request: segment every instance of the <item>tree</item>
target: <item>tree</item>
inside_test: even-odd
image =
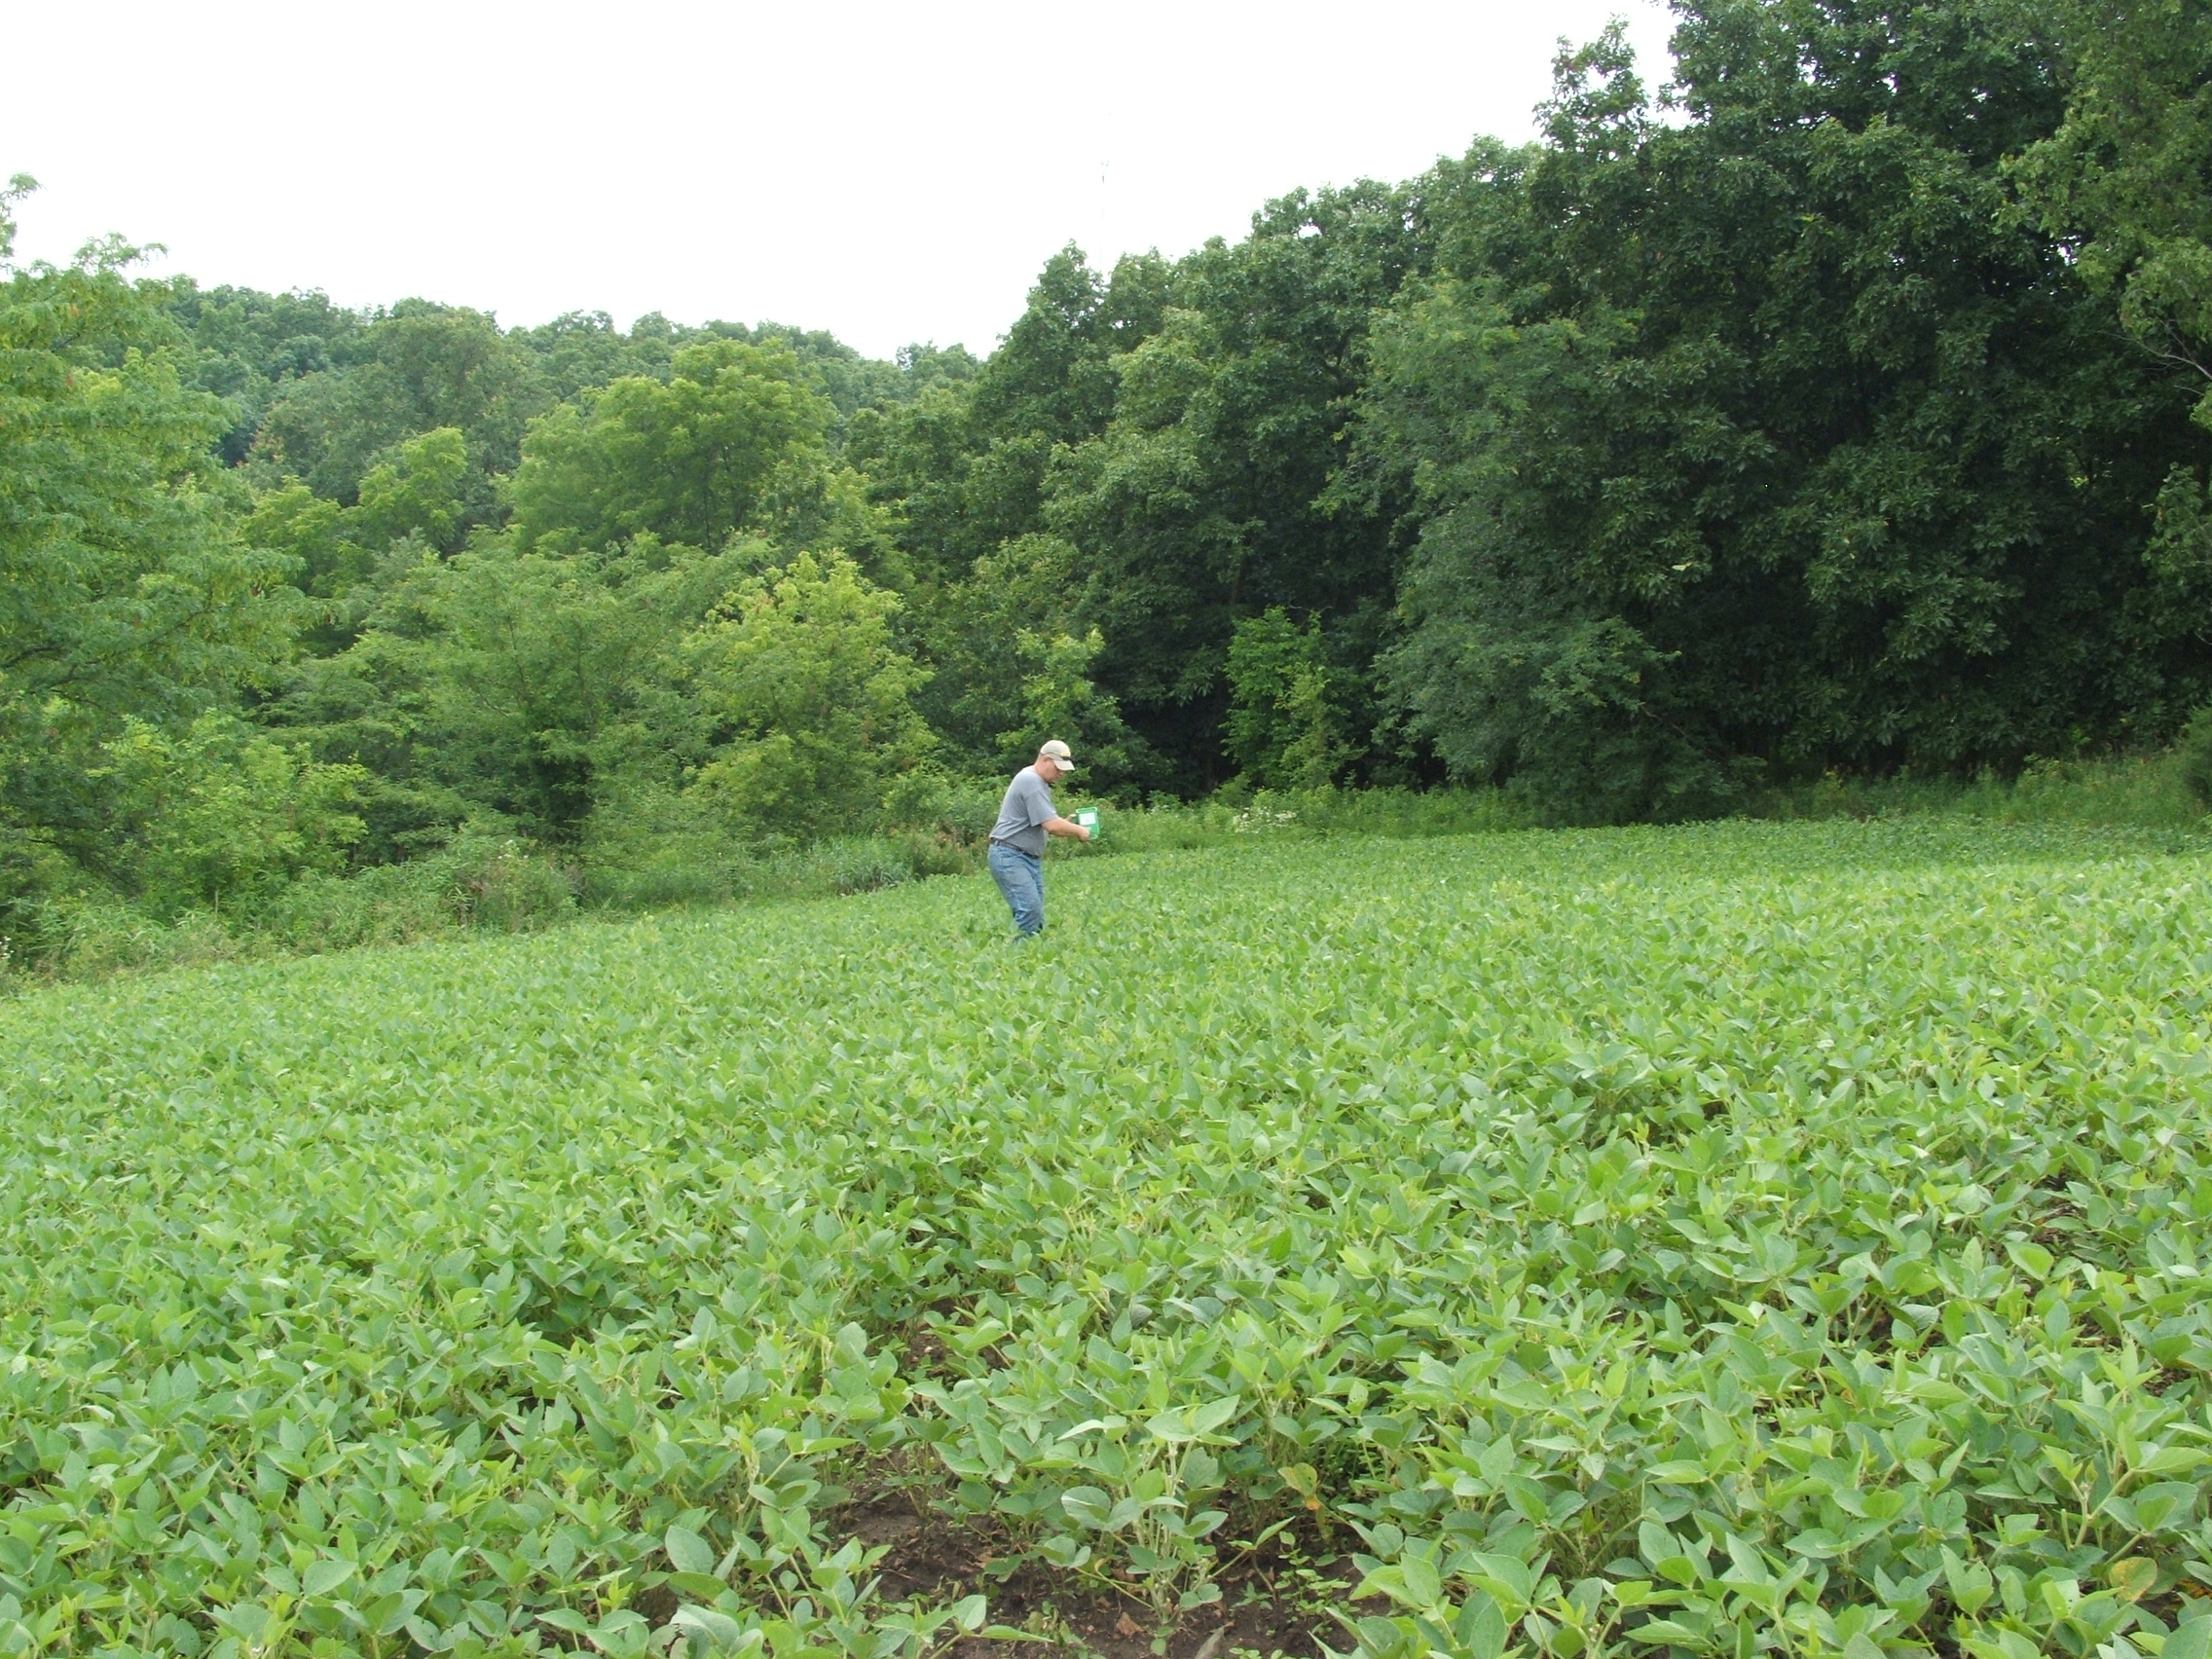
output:
[[[1168,268],[1157,255],[1123,258],[1109,277],[1091,270],[1072,243],[1049,259],[1005,343],[977,373],[940,373],[911,400],[863,413],[852,424],[846,455],[868,478],[874,500],[893,511],[898,541],[918,581],[965,582],[980,560],[1007,542],[1044,530],[1045,478],[1055,448],[1095,437],[1111,420],[1118,387],[1115,363],[1158,329],[1164,313]]]
[[[1241,242],[1211,241],[1175,267],[1161,325],[1117,361],[1117,401],[1104,430],[1059,456],[1047,482],[1046,524],[1081,549],[1087,575],[1080,615],[1107,640],[1096,671],[1153,750],[1170,758],[1180,788],[1200,788],[1219,764],[1228,645],[1239,621],[1280,605],[1318,616],[1350,688],[1364,677],[1377,614],[1392,604],[1406,489],[1383,468],[1331,488],[1353,461],[1347,427],[1365,374],[1370,320],[1430,258],[1419,191],[1364,183],[1312,196],[1299,192],[1267,204]]]
[[[350,363],[369,321],[363,313],[336,306],[320,291],[270,294],[227,285],[203,290],[188,276],[172,280],[167,309],[192,343],[192,368],[185,378],[190,386],[221,395],[232,410],[232,424],[217,443],[223,464],[235,467],[247,460],[268,408],[287,384]]]
[[[461,543],[469,464],[465,435],[459,427],[442,426],[403,441],[362,476],[350,524],[363,545],[379,547],[409,537],[441,554],[458,553]]]
[[[916,582],[912,616],[924,656],[941,671],[927,697],[936,722],[965,753],[989,754],[1020,693],[1011,679],[1019,633],[1103,641],[1085,675],[1128,721],[1129,761],[1145,782],[1197,790],[1219,768],[1225,653],[1236,620],[1279,603],[1323,615],[1333,674],[1370,730],[1381,715],[1363,696],[1369,660],[1393,596],[1404,486],[1381,468],[1332,495],[1332,479],[1354,460],[1346,429],[1364,372],[1364,339],[1373,313],[1426,258],[1418,193],[1366,185],[1269,203],[1242,243],[1214,242],[1182,262],[1124,258],[1106,280],[1070,246],[1046,263],[1021,317],[975,380],[855,421],[848,452],[889,512]],[[1068,547],[1051,614],[1012,614],[1003,584],[1036,590],[1023,547]]]
[[[1032,535],[1013,539],[977,561],[967,582],[917,581],[908,588],[899,619],[903,634],[921,643],[933,674],[917,693],[917,704],[946,749],[949,763],[978,772],[996,768],[1002,757],[1001,735],[1021,708],[1022,666],[1014,646],[1022,634],[1065,629],[1073,612],[1075,550],[1053,536]]]
[[[1544,145],[1521,156],[1489,149],[1440,172],[1429,194],[1440,266],[1378,332],[1364,443],[1421,483],[1424,522],[1402,590],[1403,638],[1384,662],[1387,682],[1459,776],[1512,781],[1557,817],[1677,816],[1725,805],[1750,779],[1849,769],[2002,767],[2158,727],[2205,667],[2201,646],[2146,638],[2128,619],[2144,581],[2145,504],[2186,443],[2173,377],[2120,341],[2062,248],[2018,213],[2004,160],[2057,129],[2063,81],[2049,36],[1966,0],[1932,0],[1889,10],[1715,0],[1684,6],[1676,43],[1682,121],[1654,120],[1618,31],[1562,59]]]
[[[401,442],[362,477],[355,506],[348,507],[316,496],[296,478],[259,494],[244,529],[250,544],[282,552],[294,560],[294,580],[314,603],[298,638],[303,648],[316,657],[335,653],[351,644],[376,602],[379,572],[415,564],[424,550],[444,555],[461,549],[473,478],[464,436],[458,428],[442,427]]]
[[[2193,419],[2212,430],[2212,7],[2199,0],[2067,0],[2058,13],[2072,62],[2073,85],[2063,124],[2009,164],[2040,222],[2074,253],[2076,268],[2093,291],[2117,303],[2120,323],[2144,350],[2184,371],[2198,390]],[[2212,643],[2212,501],[2201,458],[2194,455],[2173,463],[2157,497],[2145,587],[2130,595],[2126,622],[2145,645],[2201,649]],[[2200,675],[2158,674],[2138,693],[2149,729],[2168,727],[2212,682]]]
[[[673,328],[658,315],[639,319],[625,335],[606,312],[571,313],[535,327],[518,330],[513,337],[529,350],[549,395],[561,402],[572,402],[591,389],[626,377],[666,378],[676,344]]]
[[[1263,613],[1239,622],[1230,644],[1226,670],[1231,695],[1226,736],[1228,750],[1243,777],[1255,786],[1275,789],[1311,789],[1331,785],[1347,757],[1330,705],[1328,673],[1318,621],[1299,626],[1277,606]]]
[[[171,916],[191,906],[234,906],[265,896],[307,871],[338,871],[366,828],[353,809],[368,774],[358,765],[317,763],[299,746],[285,746],[232,715],[210,710],[180,734],[170,734],[132,719],[101,746],[101,772],[118,804],[98,839],[98,866],[155,913]]]
[[[268,481],[297,475],[320,496],[351,505],[363,475],[407,439],[443,426],[461,430],[469,449],[473,487],[467,494],[468,522],[489,524],[497,514],[490,479],[516,466],[527,423],[552,401],[529,355],[484,313],[408,299],[369,321],[346,345],[344,359],[278,386],[262,419],[251,455],[258,474]]]
[[[686,683],[700,729],[711,747],[692,788],[756,834],[809,835],[867,829],[893,776],[924,759],[934,742],[911,698],[926,675],[898,645],[891,626],[900,602],[868,583],[853,561],[841,555],[804,553],[743,583],[685,644]]]
[[[824,438],[834,413],[825,398],[808,387],[797,357],[734,341],[716,341],[677,350],[671,380],[626,377],[601,389],[586,407],[566,403],[532,424],[509,493],[520,542],[604,547],[640,533],[702,548],[719,548],[733,533],[759,522],[777,506],[777,496],[818,491],[829,464]]]
[[[2115,296],[2124,324],[2146,348],[2212,382],[2212,7],[2203,0],[2067,0],[2052,18],[2062,32],[2074,79],[2064,120],[2055,131],[2028,146],[2009,166],[2046,226],[2074,251],[2078,272],[2094,290]],[[2212,425],[2212,387],[2206,387],[2196,405],[2196,420]]]
[[[1131,738],[1115,699],[1101,690],[1092,676],[1092,666],[1104,647],[1103,636],[1094,628],[1080,638],[1063,631],[1018,630],[1014,637],[1012,656],[1019,672],[1019,690],[1014,705],[1020,713],[1019,724],[998,734],[998,771],[1014,770],[1033,759],[1045,742],[1056,738],[1069,743],[1082,757],[1085,787],[1095,794],[1127,781],[1136,768]]]
[[[682,763],[702,754],[672,678],[676,648],[745,571],[766,558],[758,544],[710,554],[643,535],[613,549],[565,556],[521,551],[507,535],[490,535],[449,560],[417,545],[415,561],[379,593],[353,644],[326,661],[303,664],[265,719],[303,737],[323,761],[366,765],[376,780],[362,792],[370,851],[383,857],[446,830],[465,815],[497,816],[550,841],[571,841],[610,791],[644,780],[673,786]]]
[[[33,186],[20,176],[0,199],[0,831],[11,859],[32,842],[91,857],[116,803],[100,752],[132,719],[173,732],[264,675],[285,649],[298,613],[285,557],[244,544],[210,450],[231,420],[221,399],[181,386],[182,340],[166,311],[166,287],[128,276],[136,251],[114,241],[91,246],[72,267],[11,266],[12,204]]]

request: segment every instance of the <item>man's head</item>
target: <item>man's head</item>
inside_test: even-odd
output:
[[[1049,783],[1073,773],[1075,766],[1069,748],[1064,742],[1055,739],[1045,742],[1038,754],[1036,768]]]

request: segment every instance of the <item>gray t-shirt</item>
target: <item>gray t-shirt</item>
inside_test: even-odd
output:
[[[997,822],[990,832],[990,839],[1041,858],[1046,850],[1047,836],[1042,825],[1056,814],[1049,788],[1033,767],[1025,767],[1014,778],[1006,793]]]

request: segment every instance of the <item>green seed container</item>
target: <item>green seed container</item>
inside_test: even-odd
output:
[[[1072,821],[1087,830],[1093,839],[1098,836],[1100,825],[1100,815],[1096,808],[1085,808],[1074,813]]]

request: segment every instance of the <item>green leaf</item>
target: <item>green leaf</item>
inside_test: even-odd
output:
[[[2028,1274],[2039,1281],[2047,1277],[2056,1262],[2049,1251],[2035,1243],[2022,1240],[2008,1240],[2005,1247],[2009,1258]]]
[[[1110,1494],[1097,1487],[1080,1486],[1062,1493],[1059,1501],[1064,1512],[1079,1524],[1096,1530],[1104,1530],[1110,1525],[1114,1505]]]
[[[1195,1440],[1202,1431],[1198,1427],[1193,1409],[1185,1407],[1161,1412],[1148,1419],[1144,1425],[1148,1433],[1160,1440],[1173,1445]]]
[[[1211,1434],[1235,1418],[1239,1409],[1239,1399],[1233,1395],[1214,1400],[1198,1408],[1193,1419],[1194,1430],[1199,1435]]]
[[[1431,1559],[1409,1551],[1397,1565],[1406,1602],[1421,1611],[1436,1607],[1441,1592],[1441,1584],[1436,1565]]]
[[[713,1652],[719,1654],[738,1654],[762,1644],[763,1633],[757,1629],[747,1631],[733,1618],[718,1610],[689,1604],[678,1608],[672,1622],[675,1626],[696,1640],[704,1641]]]
[[[672,1526],[664,1533],[663,1545],[669,1560],[679,1573],[712,1578],[717,1565],[717,1555],[711,1545],[699,1534],[682,1527]]]
[[[1506,1622],[1495,1601],[1485,1591],[1477,1589],[1468,1596],[1453,1625],[1463,1659],[1501,1659],[1507,1635]]]
[[[2157,1659],[2212,1659],[2212,1615],[2200,1615],[2177,1625],[2167,1637]]]

